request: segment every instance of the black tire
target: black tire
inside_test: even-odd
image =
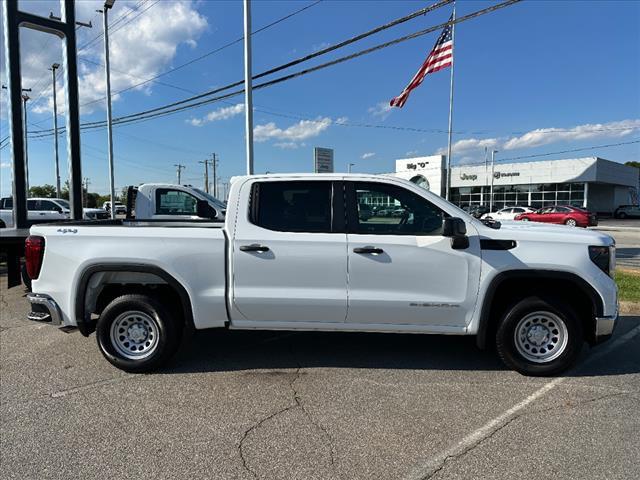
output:
[[[621,219],[625,219],[627,217],[626,213],[622,212],[618,214],[618,218]]]
[[[168,361],[175,353],[180,343],[182,332],[182,321],[173,317],[165,306],[156,299],[147,295],[131,294],[121,296],[116,298],[108,304],[101,314],[96,327],[97,343],[104,357],[113,365],[122,370],[133,373],[144,373],[158,369]],[[129,311],[132,316],[143,314],[141,319],[151,327],[146,332],[145,340],[152,340],[154,347],[144,358],[128,358],[122,352],[123,344],[118,347],[117,340],[113,340],[111,336],[113,322],[125,322]],[[132,341],[130,349],[135,349]],[[138,352],[129,354],[135,356]],[[133,328],[134,319],[131,323]],[[142,343],[140,348],[144,348]]]
[[[499,355],[506,366],[528,376],[550,376],[558,374],[568,369],[576,361],[583,347],[584,339],[582,325],[572,308],[561,300],[532,296],[521,300],[506,310],[497,329],[496,338],[496,347]],[[559,344],[553,345],[546,351],[550,356],[548,361],[541,359],[537,361],[532,361],[519,351],[519,348],[529,348],[525,345],[519,347],[522,343],[517,344],[515,331],[521,321],[525,321],[524,328],[527,318],[533,318],[539,313],[563,321],[566,340],[564,346]],[[551,353],[553,348],[560,348],[562,353],[554,358],[555,352]],[[550,333],[555,339],[558,331],[553,330],[556,334]]]

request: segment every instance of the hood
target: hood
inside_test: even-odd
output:
[[[481,235],[495,239],[546,241],[551,243],[555,242],[562,243],[572,243],[590,245],[614,245],[615,241],[612,237],[604,232],[571,226],[550,224],[539,222],[501,221],[501,229],[493,229],[489,227],[484,227],[481,232]]]

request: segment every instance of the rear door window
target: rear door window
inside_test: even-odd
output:
[[[253,224],[269,230],[288,232],[332,233],[332,181],[275,181],[273,182],[261,182],[253,184],[250,206],[250,219]]]

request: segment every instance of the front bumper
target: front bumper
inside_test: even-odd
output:
[[[27,298],[31,305],[31,311],[26,315],[29,320],[57,325],[62,325],[62,315],[60,309],[55,301],[49,296],[44,294],[30,293],[27,294]]]
[[[618,322],[619,312],[616,307],[616,311],[614,315],[605,317],[595,317],[595,344],[599,344],[609,339],[612,335]]]

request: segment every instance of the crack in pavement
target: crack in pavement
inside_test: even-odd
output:
[[[612,394],[603,395],[584,400],[570,405],[555,405],[545,408],[533,409],[529,411],[525,411],[517,415],[512,417],[499,426],[488,435],[479,439],[479,441],[469,446],[458,453],[447,455],[443,460],[439,466],[425,476],[422,480],[430,480],[434,478],[451,462],[460,459],[477,448],[503,430],[515,421],[521,418],[555,410],[572,410],[590,403],[608,399],[625,395],[629,395],[633,392],[617,392]]]
[[[336,465],[335,460],[336,454],[333,439],[327,430],[318,422],[313,417],[305,406],[301,396],[295,386],[296,382],[300,379],[301,375],[302,367],[298,361],[298,365],[292,380],[289,383],[289,387],[293,395],[293,399],[294,403],[266,416],[250,427],[245,431],[237,447],[244,469],[250,473],[254,478],[258,479],[258,473],[249,466],[243,450],[244,443],[250,435],[268,421],[284,413],[299,407],[309,421],[325,438],[329,448],[330,460],[332,469],[336,472]],[[292,353],[295,359],[296,357],[292,349]]]

